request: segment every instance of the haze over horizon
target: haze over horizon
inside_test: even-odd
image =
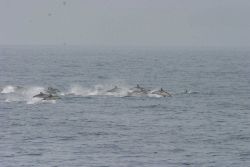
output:
[[[250,1],[244,0],[213,0],[209,1],[201,0],[158,0],[154,1],[148,0],[128,0],[124,1],[120,0],[76,0],[72,1],[62,0],[40,0],[36,1],[30,0],[0,0],[0,45],[61,45],[65,44],[70,45],[127,46],[175,46],[226,47],[230,46],[243,47],[250,47],[250,24],[249,20],[250,12]]]

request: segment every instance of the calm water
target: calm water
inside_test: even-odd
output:
[[[167,166],[171,167],[188,166],[196,167],[205,166],[250,166],[250,51],[236,49],[175,49],[153,48],[91,48],[69,47],[5,47],[1,46],[0,52],[0,167],[22,166],[29,167],[65,166],[118,167]],[[172,93],[173,97],[152,97],[145,96],[127,97],[124,92],[120,94],[104,94],[105,90],[110,89],[117,85],[125,90],[135,86],[137,83],[148,89],[158,89],[162,87]],[[31,97],[50,86],[61,90],[61,99],[52,101],[36,100]]]

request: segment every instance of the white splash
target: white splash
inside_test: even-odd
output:
[[[113,89],[113,88],[118,85],[104,85],[98,84],[91,88],[85,88],[79,85],[72,85],[69,90],[67,94],[69,95],[84,96],[97,96],[95,95],[104,96],[115,96],[120,97],[127,96],[128,92],[129,92],[129,88],[127,86],[121,85],[118,86],[119,90],[120,91],[112,92],[108,92],[108,90]]]
[[[37,100],[34,100],[33,96],[45,90],[43,87],[39,87],[35,86],[31,87],[17,87],[19,88],[12,86],[7,86],[4,88],[6,88],[4,92],[5,92],[6,96],[6,102],[13,102],[26,101],[28,103],[32,103]],[[9,93],[6,93],[7,92]]]
[[[1,93],[5,94],[10,93],[16,92],[15,91],[16,87],[9,85],[7,86],[6,86],[2,89]]]
[[[89,91],[88,89],[84,88],[79,85],[72,85],[69,90],[68,93],[65,94],[70,95],[84,96],[88,96],[90,92]]]

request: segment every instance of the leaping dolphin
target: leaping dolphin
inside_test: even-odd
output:
[[[38,98],[42,98],[44,100],[51,100],[60,99],[60,97],[59,96],[50,94],[46,94],[42,92],[40,92],[40,93],[32,97]]]
[[[33,96],[33,97],[42,98],[48,97],[48,94],[42,93],[44,92],[40,92],[39,94]]]
[[[149,90],[147,90],[144,88],[139,86],[139,84],[137,84],[137,86],[133,88],[132,87],[128,93],[128,96],[144,96],[148,94]]]
[[[46,91],[47,93],[52,94],[58,94],[56,93],[61,92],[57,89],[52,87],[48,87]]]
[[[146,89],[142,87],[138,84],[137,85],[137,86],[133,88],[132,88],[129,90],[136,91],[146,91]]]
[[[107,92],[114,93],[112,92],[117,92],[121,90],[121,88],[118,88],[116,85],[114,88],[107,91]]]
[[[173,96],[165,90],[164,91],[162,87],[160,90],[152,92],[151,94],[154,94],[159,95],[164,97],[169,96]]]

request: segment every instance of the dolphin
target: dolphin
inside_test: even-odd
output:
[[[142,87],[141,87],[138,83],[136,87],[129,89],[132,91],[146,91],[146,89]]]
[[[107,91],[107,92],[114,93],[112,92],[117,92],[121,90],[121,88],[118,88],[116,85],[115,87]]]
[[[34,97],[41,98],[45,98],[49,96],[49,94],[46,94],[42,92],[39,93],[39,94],[32,96]]]
[[[147,94],[147,92],[143,91],[131,91],[133,92],[129,92],[128,91],[127,96],[146,96]]]
[[[159,95],[164,97],[169,96],[173,96],[165,90],[164,91],[162,87],[161,89],[157,91],[154,91],[150,94],[154,94]]]
[[[41,92],[40,93],[32,97],[38,98],[42,98],[44,100],[51,100],[60,99],[60,97],[56,95],[48,94]]]
[[[47,93],[52,94],[58,94],[56,93],[61,92],[57,89],[52,87],[48,87],[46,91]]]
[[[139,85],[138,83],[137,86],[133,88],[132,87],[128,93],[128,96],[144,96],[148,94],[149,90],[147,90],[144,88],[140,86]]]
[[[182,93],[185,94],[199,94],[199,92],[195,91],[187,90],[187,89]]]

